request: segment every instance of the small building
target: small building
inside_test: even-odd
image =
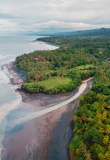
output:
[[[37,60],[39,60],[39,58],[34,58]]]

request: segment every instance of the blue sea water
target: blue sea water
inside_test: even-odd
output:
[[[11,101],[12,101],[12,97],[14,100],[17,98],[18,94],[16,94],[13,92],[14,91],[8,88],[12,87],[13,89],[15,88],[11,86],[10,85],[9,79],[7,75],[8,74],[6,69],[4,65],[14,60],[15,60],[16,56],[20,55],[24,53],[28,53],[33,51],[36,50],[48,50],[55,49],[56,47],[46,44],[42,42],[32,42],[37,38],[39,37],[35,36],[0,36],[0,105],[4,105],[2,104],[7,103]],[[11,93],[9,94],[8,91],[13,93]]]
[[[23,124],[22,123],[20,127],[20,122],[18,127],[16,124],[18,123],[16,122],[21,120],[19,119],[22,118],[29,113],[22,112],[19,109],[19,105],[22,100],[22,99],[18,92],[15,92],[15,89],[18,87],[13,85],[10,83],[10,75],[6,67],[6,64],[10,62],[15,60],[16,56],[18,56],[24,53],[28,53],[37,50],[52,50],[57,48],[57,47],[47,44],[43,42],[36,42],[38,41],[33,42],[34,40],[38,38],[38,36],[0,36],[0,154],[1,160],[2,160],[2,150],[5,149],[3,145],[2,146],[2,142],[5,136],[9,136],[7,135],[10,134],[14,131],[15,131],[20,128]]]

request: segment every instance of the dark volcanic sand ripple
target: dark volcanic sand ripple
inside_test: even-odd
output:
[[[52,112],[42,116],[27,123],[18,131],[5,138],[4,143],[4,145],[7,150],[6,152],[5,150],[5,156],[2,160],[52,160],[68,160],[67,152],[68,150],[68,146],[71,138],[73,134],[71,127],[69,127],[73,116],[74,111],[78,108],[78,104],[74,102],[72,102]],[[92,80],[89,80],[87,89],[89,92],[92,81]]]

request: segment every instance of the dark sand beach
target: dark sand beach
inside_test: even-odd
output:
[[[68,160],[69,158],[69,144],[71,139],[73,135],[73,123],[72,121],[73,115],[76,109],[78,109],[79,106],[76,100],[56,110],[37,118],[26,123],[23,127],[23,128],[9,136],[8,139],[4,140],[4,144],[7,149],[7,153],[6,151],[4,156],[3,160]],[[34,95],[20,91],[22,98],[23,103],[30,104],[34,106],[37,110],[41,110],[43,109],[51,106],[51,104],[55,104],[68,98],[72,95],[73,95],[77,92],[79,88],[77,86],[77,89],[73,92],[65,94],[53,95],[48,95],[40,93],[41,94],[34,94]],[[20,72],[18,75],[18,70],[14,69],[13,71],[13,64],[8,64],[7,67],[11,75],[12,74],[15,79],[19,89],[22,83],[26,79],[25,75],[24,78]],[[91,84],[93,83],[93,79],[89,79],[87,83],[87,86],[86,91],[90,91]],[[85,93],[83,92],[78,98],[83,94]]]

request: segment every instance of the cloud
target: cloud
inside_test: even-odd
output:
[[[7,31],[8,30],[13,31],[17,31],[18,29],[16,23],[14,23],[10,21],[7,19],[0,19],[0,31]]]
[[[35,31],[41,30],[45,28],[59,28],[59,32],[62,28],[69,30],[73,30],[88,29],[104,27],[110,27],[110,17],[109,19],[110,12],[109,8],[110,4],[110,0],[56,0],[21,0],[17,1],[13,0],[0,0],[0,31],[26,31],[30,30]]]
[[[67,22],[59,21],[51,20],[51,21],[39,23],[37,23],[33,26],[36,28],[40,28],[38,29],[43,28],[64,28],[71,29],[82,28],[82,29],[90,27],[95,27],[89,24],[81,23],[77,23]]]

